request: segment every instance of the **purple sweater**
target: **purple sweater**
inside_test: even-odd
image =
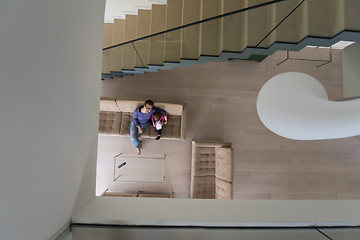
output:
[[[140,109],[144,106],[139,106],[141,107],[136,108],[133,113],[133,117],[132,121],[133,121],[136,127],[140,125],[144,124],[148,122],[150,122],[151,117],[153,113],[158,112],[162,113],[165,116],[167,116],[165,111],[162,109],[154,107],[152,109],[149,113],[141,113],[141,111]]]

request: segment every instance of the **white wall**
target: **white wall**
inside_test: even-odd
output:
[[[74,223],[97,224],[131,225],[139,226],[143,225],[156,226],[231,226],[242,227],[255,226],[259,227],[272,226],[360,226],[360,200],[244,200],[215,200],[193,199],[169,199],[135,198],[97,197],[93,199],[82,209],[75,214],[72,219]]]
[[[95,194],[95,171],[91,172],[93,181],[88,183],[84,191],[78,194],[85,166],[89,169],[94,169],[96,160],[98,113],[98,105],[100,89],[102,31],[105,1],[97,0],[31,0],[2,0],[0,4],[0,194],[0,239],[37,239],[48,239],[69,222],[77,195],[79,207]]]
[[[126,0],[107,0],[106,3],[104,22],[109,23],[115,22],[114,21],[114,19],[125,19],[126,14],[132,15],[136,15],[139,8],[140,9],[151,9],[152,4],[166,4],[167,0],[130,0],[132,1]]]

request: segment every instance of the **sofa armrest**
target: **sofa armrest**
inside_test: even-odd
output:
[[[233,183],[223,180],[219,178],[215,178],[215,199],[232,199],[233,197]]]
[[[101,111],[116,112],[120,112],[120,110],[117,105],[114,99],[105,98],[101,98],[100,100],[100,104],[99,109]]]
[[[187,106],[186,102],[183,106],[183,110],[181,118],[181,124],[180,135],[180,139],[185,139],[186,137],[186,124],[187,110]]]
[[[195,147],[225,147],[223,148],[227,147],[229,148],[233,145],[229,142],[210,142],[212,141],[204,142],[198,142],[194,140],[192,140],[192,145]]]

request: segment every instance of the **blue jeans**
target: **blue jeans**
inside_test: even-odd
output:
[[[139,141],[139,136],[141,135],[138,130],[138,129],[133,122],[134,121],[131,121],[130,130],[130,136],[131,140],[137,149],[138,147],[139,149],[140,139]],[[140,125],[143,130],[143,132],[144,132],[149,124],[149,122],[148,122],[144,124],[142,124]]]

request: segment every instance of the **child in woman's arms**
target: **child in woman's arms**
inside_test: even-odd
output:
[[[155,130],[158,134],[158,136],[154,139],[159,140],[161,138],[162,128],[162,126],[167,124],[167,117],[163,115],[163,114],[159,112],[155,112],[152,116],[152,123],[154,128],[155,126]]]

